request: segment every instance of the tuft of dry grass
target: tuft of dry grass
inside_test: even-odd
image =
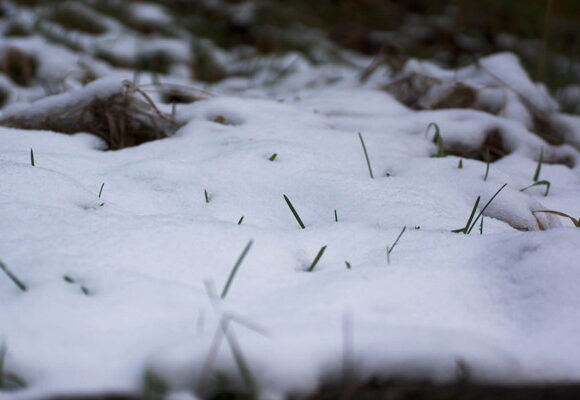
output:
[[[38,114],[32,115],[25,110],[11,115],[0,122],[1,125],[22,129],[50,130],[70,134],[82,132],[88,132],[100,137],[106,141],[110,150],[116,150],[169,136],[182,126],[169,116],[161,112],[150,97],[142,89],[128,81],[123,81],[117,90],[98,95],[91,94],[86,88],[87,96],[80,101],[76,101],[72,107],[66,103],[54,102],[46,103],[41,107],[42,111]],[[82,97],[76,92],[75,100]]]
[[[38,64],[37,60],[32,56],[25,52],[15,47],[9,47],[0,53],[0,73],[2,73],[9,77],[13,82],[20,86],[30,86],[33,82],[36,76]]]

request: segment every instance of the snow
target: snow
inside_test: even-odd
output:
[[[177,107],[177,118],[187,123],[172,137],[117,151],[102,151],[106,144],[92,135],[0,128],[0,260],[29,287],[25,293],[0,274],[0,341],[7,345],[6,369],[26,379],[27,389],[0,393],[0,399],[16,399],[63,394],[140,391],[144,372],[151,371],[171,385],[171,399],[194,399],[211,391],[212,376],[222,372],[237,386],[245,387],[226,339],[215,356],[209,352],[225,318],[249,366],[262,399],[280,399],[289,394],[304,394],[341,379],[347,357],[355,378],[398,377],[448,382],[457,379],[462,364],[479,380],[510,383],[580,380],[580,292],[576,289],[580,276],[580,232],[566,218],[531,212],[548,209],[579,216],[580,166],[577,117],[558,113],[543,86],[530,81],[514,56],[504,53],[481,60],[480,64],[449,72],[427,62],[410,61],[403,73],[416,72],[448,82],[459,81],[478,89],[478,109],[410,110],[380,88],[387,78],[376,74],[361,85],[356,67],[316,66],[294,54],[261,60],[273,68],[255,76],[231,78],[208,88],[216,96]],[[109,75],[84,87],[3,110],[0,120],[17,114],[37,118],[59,106],[68,109],[118,90],[128,71],[102,69],[98,75]],[[460,157],[431,157],[438,152],[426,127],[436,121],[446,146],[479,150],[490,131],[499,130],[507,154],[492,164],[485,181],[486,162]],[[532,114],[545,113],[567,128],[566,145],[552,146],[530,131]],[[464,226],[479,195],[479,211],[507,183],[483,214],[483,233],[478,225],[469,236],[450,232]],[[540,179],[552,182],[548,197],[541,186],[519,191],[532,183],[541,148],[546,161],[569,160],[571,165],[543,163]],[[248,241],[254,241],[225,299],[216,299]],[[65,74],[56,57],[72,58],[65,50],[41,66],[44,75]],[[20,42],[23,48],[48,53],[53,48],[37,40]],[[140,17],[161,20],[162,10],[139,6]],[[301,229],[282,197],[287,194],[307,227]],[[357,132],[363,135],[374,174],[371,180]],[[313,272],[305,272],[322,245],[328,247]],[[386,248],[392,245],[404,226],[406,230],[387,261]],[[245,66],[228,53],[231,70]],[[134,37],[116,42],[121,51]],[[362,60],[345,53],[355,66]],[[30,165],[30,149],[34,150],[35,166]]]

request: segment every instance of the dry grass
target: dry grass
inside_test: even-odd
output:
[[[128,81],[124,81],[117,91],[110,92],[105,95],[88,97],[72,108],[59,103],[41,107],[42,113],[32,115],[24,111],[10,116],[0,122],[4,126],[22,129],[51,130],[58,132],[71,134],[81,132],[87,132],[99,136],[107,142],[109,149],[116,150],[169,136],[180,126],[175,120],[160,111],[150,97],[141,89]]]
[[[9,77],[15,84],[22,86],[30,86],[33,82],[35,78],[38,64],[37,60],[32,56],[17,48],[11,47],[4,50],[0,53],[0,73],[2,73]]]

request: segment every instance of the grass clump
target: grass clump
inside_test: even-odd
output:
[[[226,296],[240,266],[250,249],[253,244],[253,240],[250,240],[238,258],[236,262],[229,275],[220,297],[224,300]]]
[[[323,255],[327,247],[326,245],[321,247],[314,259],[306,271],[308,272],[312,272],[318,263],[320,259]]]
[[[48,130],[71,134],[81,132],[88,132],[100,137],[107,142],[109,149],[116,150],[167,137],[177,130],[181,125],[171,118],[160,111],[150,97],[140,88],[129,81],[124,81],[117,87],[111,86],[98,90],[97,81],[72,93],[62,94],[62,102],[55,102],[51,97],[34,102],[31,109],[15,111],[11,114],[6,114],[4,119],[0,121],[0,125],[21,129]],[[36,108],[43,111],[34,111]]]
[[[272,162],[276,160],[275,159],[277,158],[277,153],[274,153],[267,159]]]
[[[478,221],[483,215],[483,213],[492,202],[497,196],[508,184],[504,184],[490,199],[484,206],[475,219],[473,218],[474,216],[480,201],[480,196],[478,196],[465,226],[461,228],[451,231],[457,233],[470,234],[473,229],[476,225]],[[482,226],[480,228],[482,231]]]
[[[288,197],[284,194],[283,197],[285,200],[293,215],[297,221],[299,225],[302,229],[305,229],[305,226],[296,210]]]

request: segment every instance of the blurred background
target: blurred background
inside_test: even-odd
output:
[[[371,57],[375,66],[381,65],[396,73],[409,58],[429,59],[444,67],[452,68],[472,63],[481,56],[503,51],[515,52],[532,78],[545,83],[553,94],[561,97],[563,112],[578,112],[578,103],[565,99],[579,93],[580,73],[580,0],[348,0],[167,0],[145,1],[109,0],[3,0],[0,4],[1,29],[4,40],[39,35],[51,42],[75,52],[86,54],[113,67],[168,75],[179,64],[182,77],[184,68],[189,69],[191,79],[202,82],[218,82],[228,77],[256,75],[262,69],[277,68],[276,75],[288,73],[288,64],[275,67],[276,62],[261,63],[256,61],[262,56],[296,54],[313,65],[350,63],[342,50],[346,49]],[[34,67],[34,61],[16,78],[25,84]],[[183,46],[176,51],[175,41],[187,42],[188,59],[184,59]],[[0,72],[10,70],[10,61],[1,61]],[[118,44],[130,36],[135,38],[133,48],[129,43]],[[100,72],[87,68],[87,78]]]

